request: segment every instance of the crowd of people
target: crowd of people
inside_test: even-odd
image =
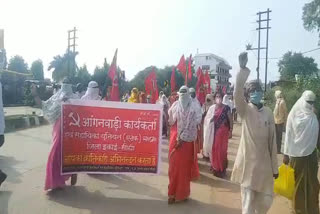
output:
[[[220,178],[225,178],[228,165],[228,140],[232,138],[234,121],[240,116],[242,126],[240,142],[230,180],[241,185],[242,214],[263,214],[267,213],[272,204],[274,179],[279,178],[277,154],[284,154],[283,163],[289,165],[294,169],[295,177],[295,189],[293,199],[293,208],[297,214],[314,214],[319,213],[319,192],[317,147],[319,143],[319,123],[313,107],[317,96],[311,91],[305,91],[293,107],[288,115],[285,99],[281,91],[275,91],[276,104],[273,112],[262,103],[263,93],[259,80],[247,81],[251,71],[246,66],[248,61],[247,54],[242,52],[239,57],[240,70],[237,75],[234,94],[223,94],[220,90],[206,95],[205,101],[202,105],[197,98],[195,89],[182,86],[178,92],[174,92],[168,97],[161,91],[156,103],[163,106],[163,136],[169,136],[169,170],[168,203],[171,204],[188,199],[191,191],[190,182],[199,179],[198,157],[202,157],[210,163],[213,175]],[[91,81],[88,85],[87,90],[81,90],[78,84],[76,93],[73,92],[71,82],[67,78],[62,81],[61,88],[48,100],[42,101],[39,97],[35,88],[31,90],[36,102],[43,110],[44,116],[53,124],[52,139],[52,146],[47,162],[45,184],[44,190],[50,191],[64,187],[71,176],[71,185],[75,185],[77,181],[77,175],[65,176],[61,175],[61,109],[62,103],[70,99],[93,100],[101,100],[98,82]],[[124,95],[123,100],[129,103],[151,103],[152,97],[134,87],[129,95]],[[2,101],[0,104],[0,148],[4,142],[4,122]],[[0,186],[7,176],[0,170]],[[286,132],[283,146],[282,134]]]

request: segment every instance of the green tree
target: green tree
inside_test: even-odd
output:
[[[63,78],[68,77],[71,79],[72,83],[76,83],[76,78],[75,80],[76,75],[77,65],[73,66],[73,62],[75,62],[75,58],[78,53],[77,52],[75,53],[71,52],[69,53],[65,53],[63,56],[59,55],[55,56],[53,60],[54,61],[51,61],[49,65],[48,70],[52,70],[53,68],[52,76],[53,80],[57,82],[61,81]]]
[[[26,76],[13,74],[11,73],[3,73],[1,79],[4,91],[3,92],[3,101],[5,105],[10,105],[23,104],[24,100],[24,85],[26,78]],[[8,69],[9,70],[25,74],[29,73],[28,72],[28,66],[24,59],[20,56],[14,56],[9,60]]]
[[[32,74],[33,74],[34,79],[43,81],[44,79],[43,63],[40,59],[35,61],[32,64],[30,69]]]
[[[306,57],[301,54],[303,53],[293,53],[289,51],[289,52],[285,53],[282,58],[278,63],[279,70],[280,74],[280,78],[283,80],[294,79],[296,74],[297,74],[301,76],[308,76],[312,75],[317,74],[318,70],[317,65],[314,59],[310,57]]]
[[[108,73],[110,66],[107,62],[105,58],[104,61],[104,62],[102,67],[96,66],[94,73],[92,77],[92,80],[97,82],[98,83],[102,93],[102,96],[105,97],[107,92],[107,87],[112,85],[112,82],[109,76],[108,77]]]
[[[302,18],[304,27],[306,30],[311,31],[316,30],[318,33],[320,30],[320,0],[314,0],[310,2],[305,4],[303,8],[303,14]]]
[[[15,71],[21,73],[27,73],[28,71],[28,66],[24,59],[20,56],[16,55],[17,56],[12,57],[9,62],[8,66],[8,70]]]
[[[86,86],[89,82],[91,80],[91,76],[87,69],[87,67],[88,66],[84,65],[82,67],[81,66],[77,72],[76,79],[77,79],[77,83],[81,83]]]
[[[171,91],[170,82],[171,80],[172,66],[166,66],[166,67],[162,69],[154,68],[156,72],[157,76],[157,83],[159,90],[160,91],[164,91],[166,95],[169,95]],[[145,86],[144,82],[146,78],[152,70],[153,66],[149,66],[143,70],[138,72],[133,79],[128,83],[131,88],[135,87],[139,89],[141,91],[145,91]],[[182,86],[183,86],[185,82],[184,78],[181,73],[176,70],[175,72],[176,78],[176,90],[177,90]],[[193,76],[191,83],[187,83],[189,87],[195,87],[197,79]],[[170,84],[166,85],[165,84],[166,80]],[[192,67],[193,72],[194,74],[194,71]]]

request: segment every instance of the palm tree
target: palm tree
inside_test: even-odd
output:
[[[72,53],[74,52],[68,52],[63,55],[64,56],[59,55],[55,56],[53,60],[54,61],[51,61],[49,65],[48,70],[52,70],[53,68],[52,76],[53,80],[57,82],[61,81],[64,77],[68,77],[72,80],[74,80],[76,75],[76,70],[78,70],[78,67],[75,61],[75,58],[78,53],[78,52]],[[73,63],[75,63],[75,66],[73,66]]]

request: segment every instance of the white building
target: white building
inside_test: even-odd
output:
[[[225,86],[228,91],[230,89],[231,83],[230,84],[229,80],[231,77],[230,71],[232,68],[228,62],[224,59],[214,54],[208,53],[204,54],[196,54],[194,57],[195,70],[197,70],[199,67],[204,71],[202,72],[209,71],[210,76],[211,80],[211,88],[214,92],[217,88],[221,89]]]

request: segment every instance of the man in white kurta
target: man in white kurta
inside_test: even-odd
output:
[[[240,143],[231,178],[232,181],[241,184],[242,210],[242,214],[266,214],[272,204],[273,198],[273,190],[274,178],[278,177],[277,153],[275,129],[273,114],[271,110],[261,104],[262,92],[261,87],[258,81],[250,82],[247,89],[249,103],[247,103],[244,94],[244,86],[251,71],[246,67],[248,54],[244,53],[239,56],[241,70],[237,75],[234,95],[235,103],[237,107],[237,111],[241,118],[242,126],[242,131]]]

